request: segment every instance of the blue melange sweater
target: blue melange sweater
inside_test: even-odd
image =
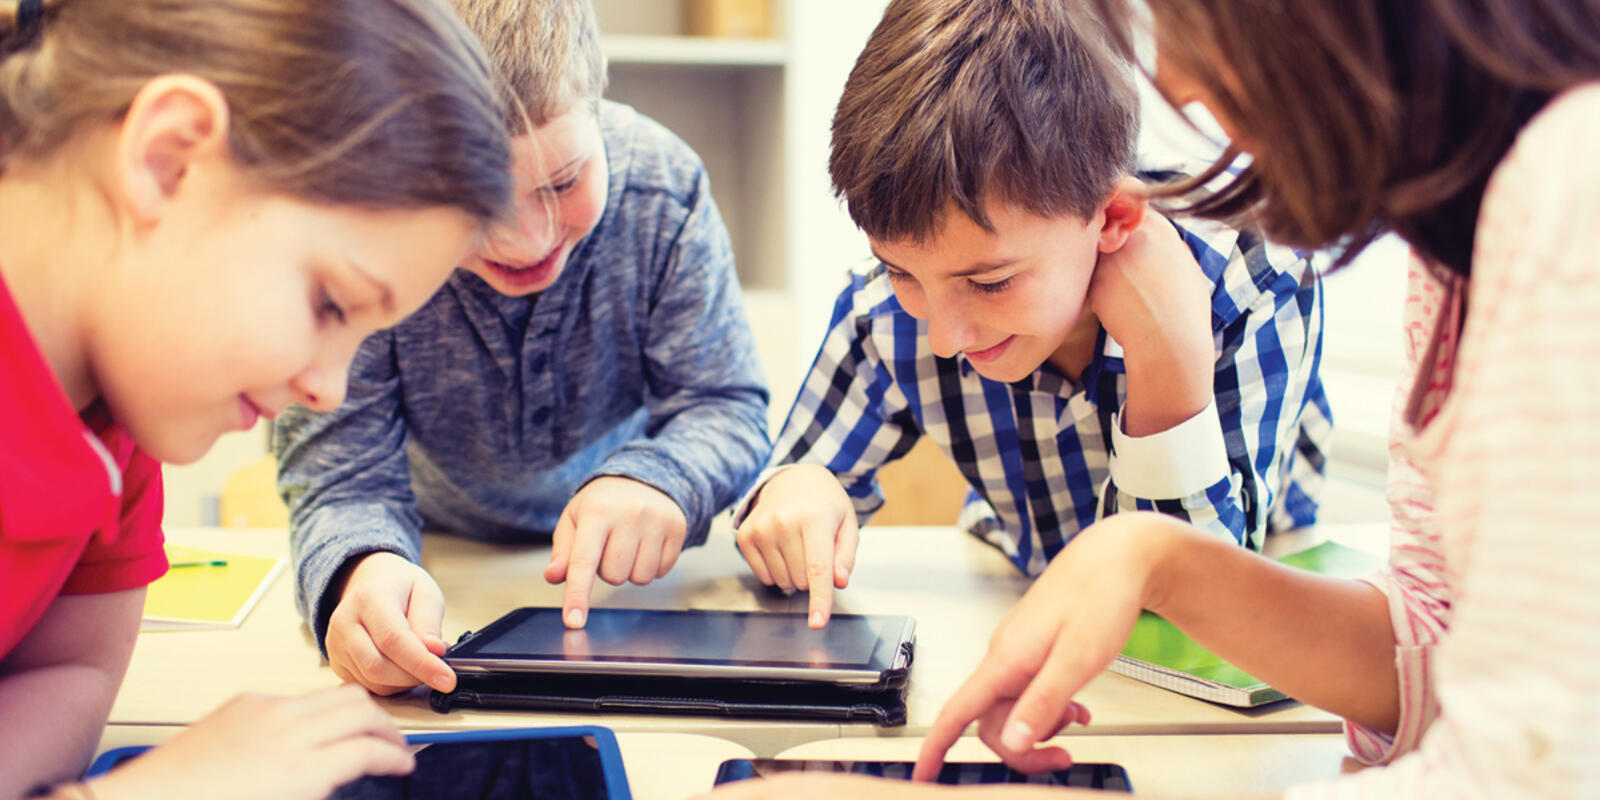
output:
[[[703,543],[712,516],[738,498],[770,454],[765,421],[768,396],[737,283],[729,241],[698,156],[669,131],[627,106],[604,102],[599,116],[611,177],[606,207],[596,228],[576,247],[559,279],[536,299],[504,297],[469,272],[458,270],[435,297],[408,320],[365,341],[354,362],[346,404],[333,413],[318,415],[297,407],[279,418],[273,435],[279,466],[279,489],[290,508],[297,605],[322,642],[333,603],[323,595],[339,568],[353,556],[386,549],[417,561],[422,527],[491,541],[530,541],[549,536],[569,498],[591,478],[612,474],[642,481],[671,496],[686,513],[689,545]]]

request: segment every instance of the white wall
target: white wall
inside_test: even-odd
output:
[[[866,241],[832,193],[827,170],[832,114],[857,55],[881,17],[888,0],[791,0],[788,22],[793,50],[787,88],[789,128],[787,134],[792,154],[787,182],[792,188],[791,229],[799,233],[792,238],[789,257],[790,285],[799,316],[795,334],[802,354],[798,368],[806,369],[826,328],[828,316],[849,267],[871,255]]]
[[[1408,247],[1392,236],[1376,241],[1350,265],[1326,276],[1326,306],[1323,374],[1335,420],[1335,438],[1329,466],[1330,482],[1324,494],[1321,518],[1328,522],[1388,520],[1384,489],[1390,416],[1402,362],[1401,329]]]
[[[227,478],[240,468],[258,459],[267,452],[267,422],[261,421],[252,430],[224,435],[203,458],[191,465],[179,466],[163,465],[165,511],[164,524],[170,528],[218,524],[218,501]]]

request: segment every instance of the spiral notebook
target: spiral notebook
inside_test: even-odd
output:
[[[1109,667],[1110,671],[1173,691],[1219,704],[1241,707],[1252,707],[1284,699],[1286,695],[1211,653],[1169,622],[1150,612],[1143,611],[1121,653]],[[1383,563],[1370,555],[1330,541],[1279,559],[1280,563],[1335,577],[1353,578],[1370,573]]]
[[[224,629],[238,627],[257,604],[286,564],[284,557],[265,557],[168,545],[166,549],[170,570],[149,586],[146,594],[141,631],[166,631]]]

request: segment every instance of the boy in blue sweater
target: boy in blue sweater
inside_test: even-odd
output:
[[[601,100],[605,66],[589,0],[453,0],[527,113],[512,118],[520,208],[419,312],[398,327],[368,339],[355,359],[346,403],[333,413],[287,412],[274,428],[280,491],[290,506],[297,603],[339,676],[386,695],[422,684],[448,691],[456,679],[442,660],[443,593],[418,562],[422,527],[489,541],[553,541],[545,580],[566,583],[564,608],[569,626],[584,625],[592,581],[647,583],[671,570],[682,548],[703,542],[713,514],[735,500],[771,452],[765,428],[767,393],[741,300],[728,238],[697,155],[671,133],[629,107]]]

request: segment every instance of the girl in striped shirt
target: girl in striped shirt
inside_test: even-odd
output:
[[[1397,398],[1391,449],[1392,554],[1386,570],[1360,582],[1303,574],[1213,542],[1159,516],[1114,518],[1068,547],[1008,618],[987,659],[943,711],[921,756],[925,775],[968,722],[1013,766],[1038,769],[1062,763],[1064,751],[1034,745],[1085,714],[1071,696],[1114,657],[1140,607],[1155,610],[1240,667],[1300,699],[1345,716],[1352,750],[1364,763],[1389,765],[1290,791],[1289,797],[1600,796],[1600,551],[1590,498],[1600,468],[1600,322],[1600,82],[1600,4],[1590,0],[1445,0],[1396,6],[1384,0],[1153,0],[1157,82],[1176,105],[1202,101],[1253,161],[1227,190],[1197,202],[1199,212],[1225,217],[1250,211],[1281,242],[1304,247],[1340,245],[1351,255],[1381,231],[1394,231],[1413,247],[1405,331],[1409,367]],[[1031,647],[1039,655],[1025,660],[1003,644]]]

